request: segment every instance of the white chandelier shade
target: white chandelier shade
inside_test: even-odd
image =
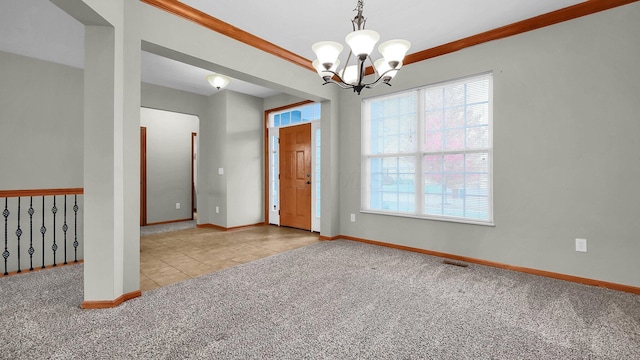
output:
[[[206,78],[211,85],[219,90],[225,87],[231,82],[231,78],[227,76],[220,74],[218,74],[214,73],[207,76]]]
[[[381,53],[387,63],[391,64],[396,63],[400,63],[404,58],[406,54],[410,47],[410,42],[402,39],[393,39],[395,40],[390,40],[383,43],[378,47],[379,52]]]
[[[352,32],[345,37],[346,43],[350,46],[352,53],[359,57],[365,57],[370,55],[379,39],[380,39],[380,35],[376,31],[370,30],[358,30]]]
[[[325,67],[325,70],[327,70],[333,66],[336,62],[340,54],[343,49],[343,45],[339,43],[331,41],[322,41],[314,44],[312,48],[317,57],[318,62]]]

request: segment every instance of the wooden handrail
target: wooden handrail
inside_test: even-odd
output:
[[[40,189],[18,190],[0,190],[0,198],[22,197],[37,196],[43,196],[66,195],[73,195],[84,194],[84,188],[61,188],[57,189]]]

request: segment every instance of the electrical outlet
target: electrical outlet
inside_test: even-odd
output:
[[[575,243],[576,251],[579,252],[587,252],[587,240],[585,239],[575,239]]]
[[[351,222],[355,222],[356,220],[355,218],[355,214],[352,213],[350,216],[350,218]]]
[[[176,209],[180,209],[181,207],[180,203],[178,203],[180,202],[176,203]]]
[[[223,175],[224,173],[224,169],[222,168],[218,168],[218,173],[219,175]]]
[[[215,212],[218,213],[219,213],[219,208],[217,205],[215,208]]]

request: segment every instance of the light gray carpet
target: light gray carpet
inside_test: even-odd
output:
[[[182,221],[170,223],[154,225],[142,226],[141,225],[140,230],[141,236],[149,235],[159,233],[169,232],[187,229],[194,228],[197,226],[195,219],[188,221]]]
[[[79,310],[82,299],[82,266],[78,265],[0,279],[0,357],[7,359],[266,359],[635,359],[640,359],[640,296],[476,265],[463,268],[442,264],[440,258],[347,241],[335,241],[316,244],[148,292],[114,309],[100,310]]]

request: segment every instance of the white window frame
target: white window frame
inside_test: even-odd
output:
[[[361,192],[361,212],[386,215],[444,221],[491,226],[494,226],[493,209],[493,80],[492,73],[484,73],[459,79],[433,84],[419,88],[386,95],[363,99],[362,104],[361,179],[362,183]],[[488,148],[457,150],[426,151],[423,146],[425,117],[425,91],[434,87],[463,83],[469,83],[484,78],[488,79]],[[424,213],[424,172],[422,168],[423,160],[425,155],[468,154],[487,153],[489,182],[488,187],[488,221],[469,218],[430,214]],[[412,92],[417,92],[415,135],[418,140],[414,150],[410,152],[375,154],[369,154],[371,126],[370,102],[377,100],[408,94]],[[396,158],[399,157],[411,157],[415,158],[414,177],[415,212],[388,211],[368,208],[371,200],[370,177],[370,159],[377,158]]]

